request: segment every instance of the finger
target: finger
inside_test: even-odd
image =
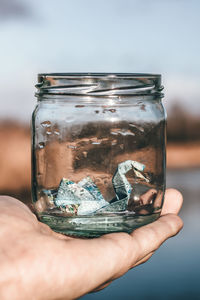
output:
[[[15,226],[21,222],[27,222],[32,225],[37,226],[38,222],[36,217],[26,205],[20,201],[14,198],[7,196],[0,196],[0,218],[6,220],[8,220],[8,217],[12,219],[10,220],[15,220],[15,222],[10,222],[10,225],[15,224]],[[26,229],[26,228],[27,227],[23,228]]]
[[[161,215],[169,214],[178,214],[181,208],[183,202],[183,198],[181,193],[177,190],[173,189],[167,189],[165,194],[165,198],[162,210]]]
[[[154,250],[153,252],[152,252],[147,255],[146,255],[136,263],[133,267],[135,267],[139,265],[144,263],[150,259],[155,252]]]
[[[161,217],[156,221],[152,223],[142,227],[134,231],[133,231],[131,235],[136,242],[138,248],[139,254],[137,258],[137,261],[141,260],[144,257],[159,248],[160,245],[166,240],[171,237],[175,235],[180,231],[183,226],[183,222],[182,221],[179,217],[174,214],[169,214]]]
[[[126,254],[127,261],[121,260],[121,271],[120,269],[119,258],[118,265],[118,273],[111,279],[115,279],[122,275],[131,268],[141,263],[152,256],[153,252],[159,248],[164,241],[173,236],[177,234],[181,229],[183,225],[182,220],[178,216],[171,214],[160,217],[157,221],[152,223],[145,226],[139,228],[131,233],[132,240],[130,244],[127,243],[127,249],[124,250]]]
[[[174,189],[170,189],[166,190],[164,206],[163,205],[163,210],[162,214],[172,213],[177,214],[179,211],[182,205],[183,200],[182,196],[180,192]],[[134,266],[134,267],[146,262],[154,253],[155,251],[152,252],[146,255],[138,261],[137,262]]]
[[[112,283],[112,280],[111,280],[107,282],[102,285],[101,285],[93,290],[91,293],[100,291],[108,286]]]
[[[1,210],[3,209],[8,212],[9,211],[13,211],[9,209],[11,206],[14,207],[20,208],[20,209],[32,214],[32,213],[28,207],[22,202],[12,197],[8,196],[0,196],[0,200]]]

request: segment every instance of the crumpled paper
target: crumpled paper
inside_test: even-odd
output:
[[[119,164],[112,179],[112,182],[116,197],[109,202],[106,201],[100,191],[96,185],[89,176],[86,177],[77,183],[74,182],[65,178],[62,179],[59,186],[57,196],[54,201],[56,207],[59,207],[66,212],[70,212],[70,214],[77,215],[83,215],[96,214],[108,212],[113,212],[126,211],[128,203],[132,191],[132,187],[125,176],[128,171],[133,170],[136,177],[140,178],[148,182],[148,179],[140,172],[143,172],[146,166],[136,161],[128,160]]]

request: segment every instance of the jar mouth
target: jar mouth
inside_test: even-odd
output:
[[[36,85],[37,91],[35,96],[48,95],[72,95],[101,96],[115,96],[154,95],[161,97],[164,95],[160,92],[163,90],[163,86],[161,86],[161,74],[137,73],[42,73],[38,75],[38,82]]]

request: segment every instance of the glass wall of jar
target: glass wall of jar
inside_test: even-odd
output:
[[[130,232],[134,229],[157,219],[161,210],[165,188],[165,111],[161,102],[162,96],[161,76],[149,74],[96,74],[92,73],[74,74],[38,74],[37,94],[37,104],[32,117],[32,192],[34,205],[39,219],[50,226],[55,231],[73,235],[93,237],[106,233],[123,231]]]

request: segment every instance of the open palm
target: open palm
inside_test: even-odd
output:
[[[77,298],[91,291],[101,289],[130,269],[144,262],[149,259],[157,248],[168,238],[178,233],[182,226],[182,221],[177,215],[181,207],[182,201],[182,196],[178,191],[171,189],[166,191],[165,201],[162,212],[162,216],[158,220],[151,224],[142,227],[134,231],[130,234],[122,233],[118,233],[108,234],[98,238],[90,239],[82,239],[74,238],[53,232],[48,226],[38,221],[34,214],[22,203],[15,199],[5,196],[0,197],[0,299],[24,300],[31,299],[41,300],[66,299],[72,299]]]

